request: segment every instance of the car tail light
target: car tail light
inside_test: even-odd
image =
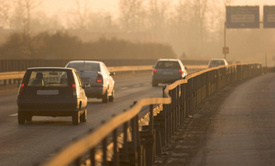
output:
[[[154,69],[153,72],[153,74],[156,74],[157,73],[157,69]]]
[[[19,95],[22,95],[24,88],[24,84],[21,84],[20,87],[19,91]]]
[[[103,78],[101,74],[98,74],[96,79],[96,83],[103,83]]]
[[[183,75],[183,71],[181,70],[179,70],[179,74],[182,75]]]
[[[77,85],[73,84],[72,85],[73,96],[76,96],[77,94],[76,86]]]

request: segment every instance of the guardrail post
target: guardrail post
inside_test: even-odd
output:
[[[108,165],[107,160],[107,138],[104,138],[102,141],[102,164],[103,166],[107,166]]]
[[[132,130],[131,135],[131,150],[129,156],[130,154],[130,165],[132,166],[136,166],[140,165],[139,162],[141,160],[137,160],[139,159],[139,156],[137,156],[141,153],[138,152],[138,131],[139,133],[138,128],[138,116],[135,116],[131,121],[131,126]]]
[[[162,145],[165,146],[168,142],[168,136],[169,138],[168,133],[168,128],[169,130],[168,123],[168,106],[169,105],[165,104],[163,106],[163,113],[162,117],[164,122],[160,124],[164,125],[163,126],[162,130],[161,131],[162,135],[161,133],[162,139]]]
[[[183,102],[184,106],[184,111],[183,118],[184,118],[183,121],[187,116],[187,108],[188,100],[186,99],[188,99],[187,95],[188,97],[187,93],[188,89],[187,91],[187,84],[184,84],[183,87],[185,88],[182,89],[183,93],[182,92],[183,95],[184,100],[183,98],[183,100],[184,104]]]
[[[169,106],[170,117],[169,119],[171,128],[170,137],[171,139],[171,137],[174,133],[175,129],[174,122],[175,124],[175,120],[174,111],[175,113],[174,108],[174,94],[172,89],[170,92],[169,90],[169,94],[171,98],[171,104]]]
[[[91,162],[91,165],[94,166],[95,166],[95,148],[94,148],[90,150],[89,158]]]
[[[128,144],[129,146],[128,139],[128,122],[125,122],[123,125],[123,142],[122,153],[120,159],[120,166],[128,166],[129,164],[129,148]]]
[[[155,130],[156,146],[156,156],[160,156],[162,153],[162,148],[165,144],[165,134],[164,136],[166,128],[165,127],[165,118],[163,117],[164,115],[164,108],[163,111],[158,114],[155,118],[154,121],[155,121],[154,126]]]
[[[118,146],[117,145],[117,130],[116,128],[113,132],[113,153],[112,166],[118,166],[118,154],[117,150]]]
[[[177,114],[178,117],[176,118],[178,119],[177,122],[177,129],[179,129],[181,125],[181,110],[180,112],[181,100],[180,102],[181,98],[180,95],[181,91],[180,90],[181,86],[179,84],[176,89],[176,94],[177,92],[176,96],[177,100],[176,106]]]
[[[142,126],[142,131],[140,131],[142,143],[144,145],[145,151],[144,153],[145,163],[142,162],[142,165],[150,166],[153,165],[155,157],[156,151],[156,139],[154,127],[155,126],[154,123],[153,106],[154,105],[150,105],[149,121],[149,125],[147,126]]]

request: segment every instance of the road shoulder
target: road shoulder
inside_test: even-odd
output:
[[[230,85],[232,86],[227,86],[221,89],[214,94],[207,98],[203,105],[196,111],[196,113],[186,120],[183,126],[177,131],[175,135],[173,135],[171,140],[169,144],[163,149],[163,153],[162,157],[156,159],[157,163],[153,166],[176,166],[189,165],[192,159],[202,147],[206,144],[208,135],[212,133],[211,129],[213,124],[213,120],[218,113],[219,108],[234,89],[237,85]]]

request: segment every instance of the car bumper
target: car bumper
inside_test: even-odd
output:
[[[180,79],[184,79],[181,77],[169,77],[157,76],[153,76],[152,78],[152,82],[159,83],[171,83],[176,81]]]
[[[106,87],[88,87],[90,88],[85,88],[85,92],[87,97],[90,98],[102,98],[106,90]]]
[[[53,115],[60,116],[64,115],[64,116],[68,115],[68,116],[72,114],[72,112],[74,112],[78,111],[77,105],[77,101],[75,98],[74,100],[70,99],[59,100],[55,99],[18,99],[17,102],[18,107],[18,111],[26,112],[27,113],[31,113],[34,115]]]

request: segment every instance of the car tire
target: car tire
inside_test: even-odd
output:
[[[18,122],[20,125],[25,124],[25,119],[26,121],[25,117],[24,113],[23,113],[19,111],[18,112]]]
[[[103,96],[102,101],[103,103],[107,103],[109,99],[108,92],[108,91],[107,89]]]
[[[159,86],[158,85],[158,83],[156,82],[152,82],[152,86],[155,87]]]
[[[80,115],[80,122],[86,122],[87,120],[87,109],[83,110],[85,111]]]
[[[26,115],[25,117],[27,122],[31,122],[32,121],[32,117],[34,116],[30,115]]]
[[[77,112],[74,112],[72,116],[72,121],[73,125],[78,125],[80,122],[80,118],[78,110]]]
[[[114,93],[115,93],[113,89],[112,94],[109,98],[109,102],[113,102],[114,100]]]

